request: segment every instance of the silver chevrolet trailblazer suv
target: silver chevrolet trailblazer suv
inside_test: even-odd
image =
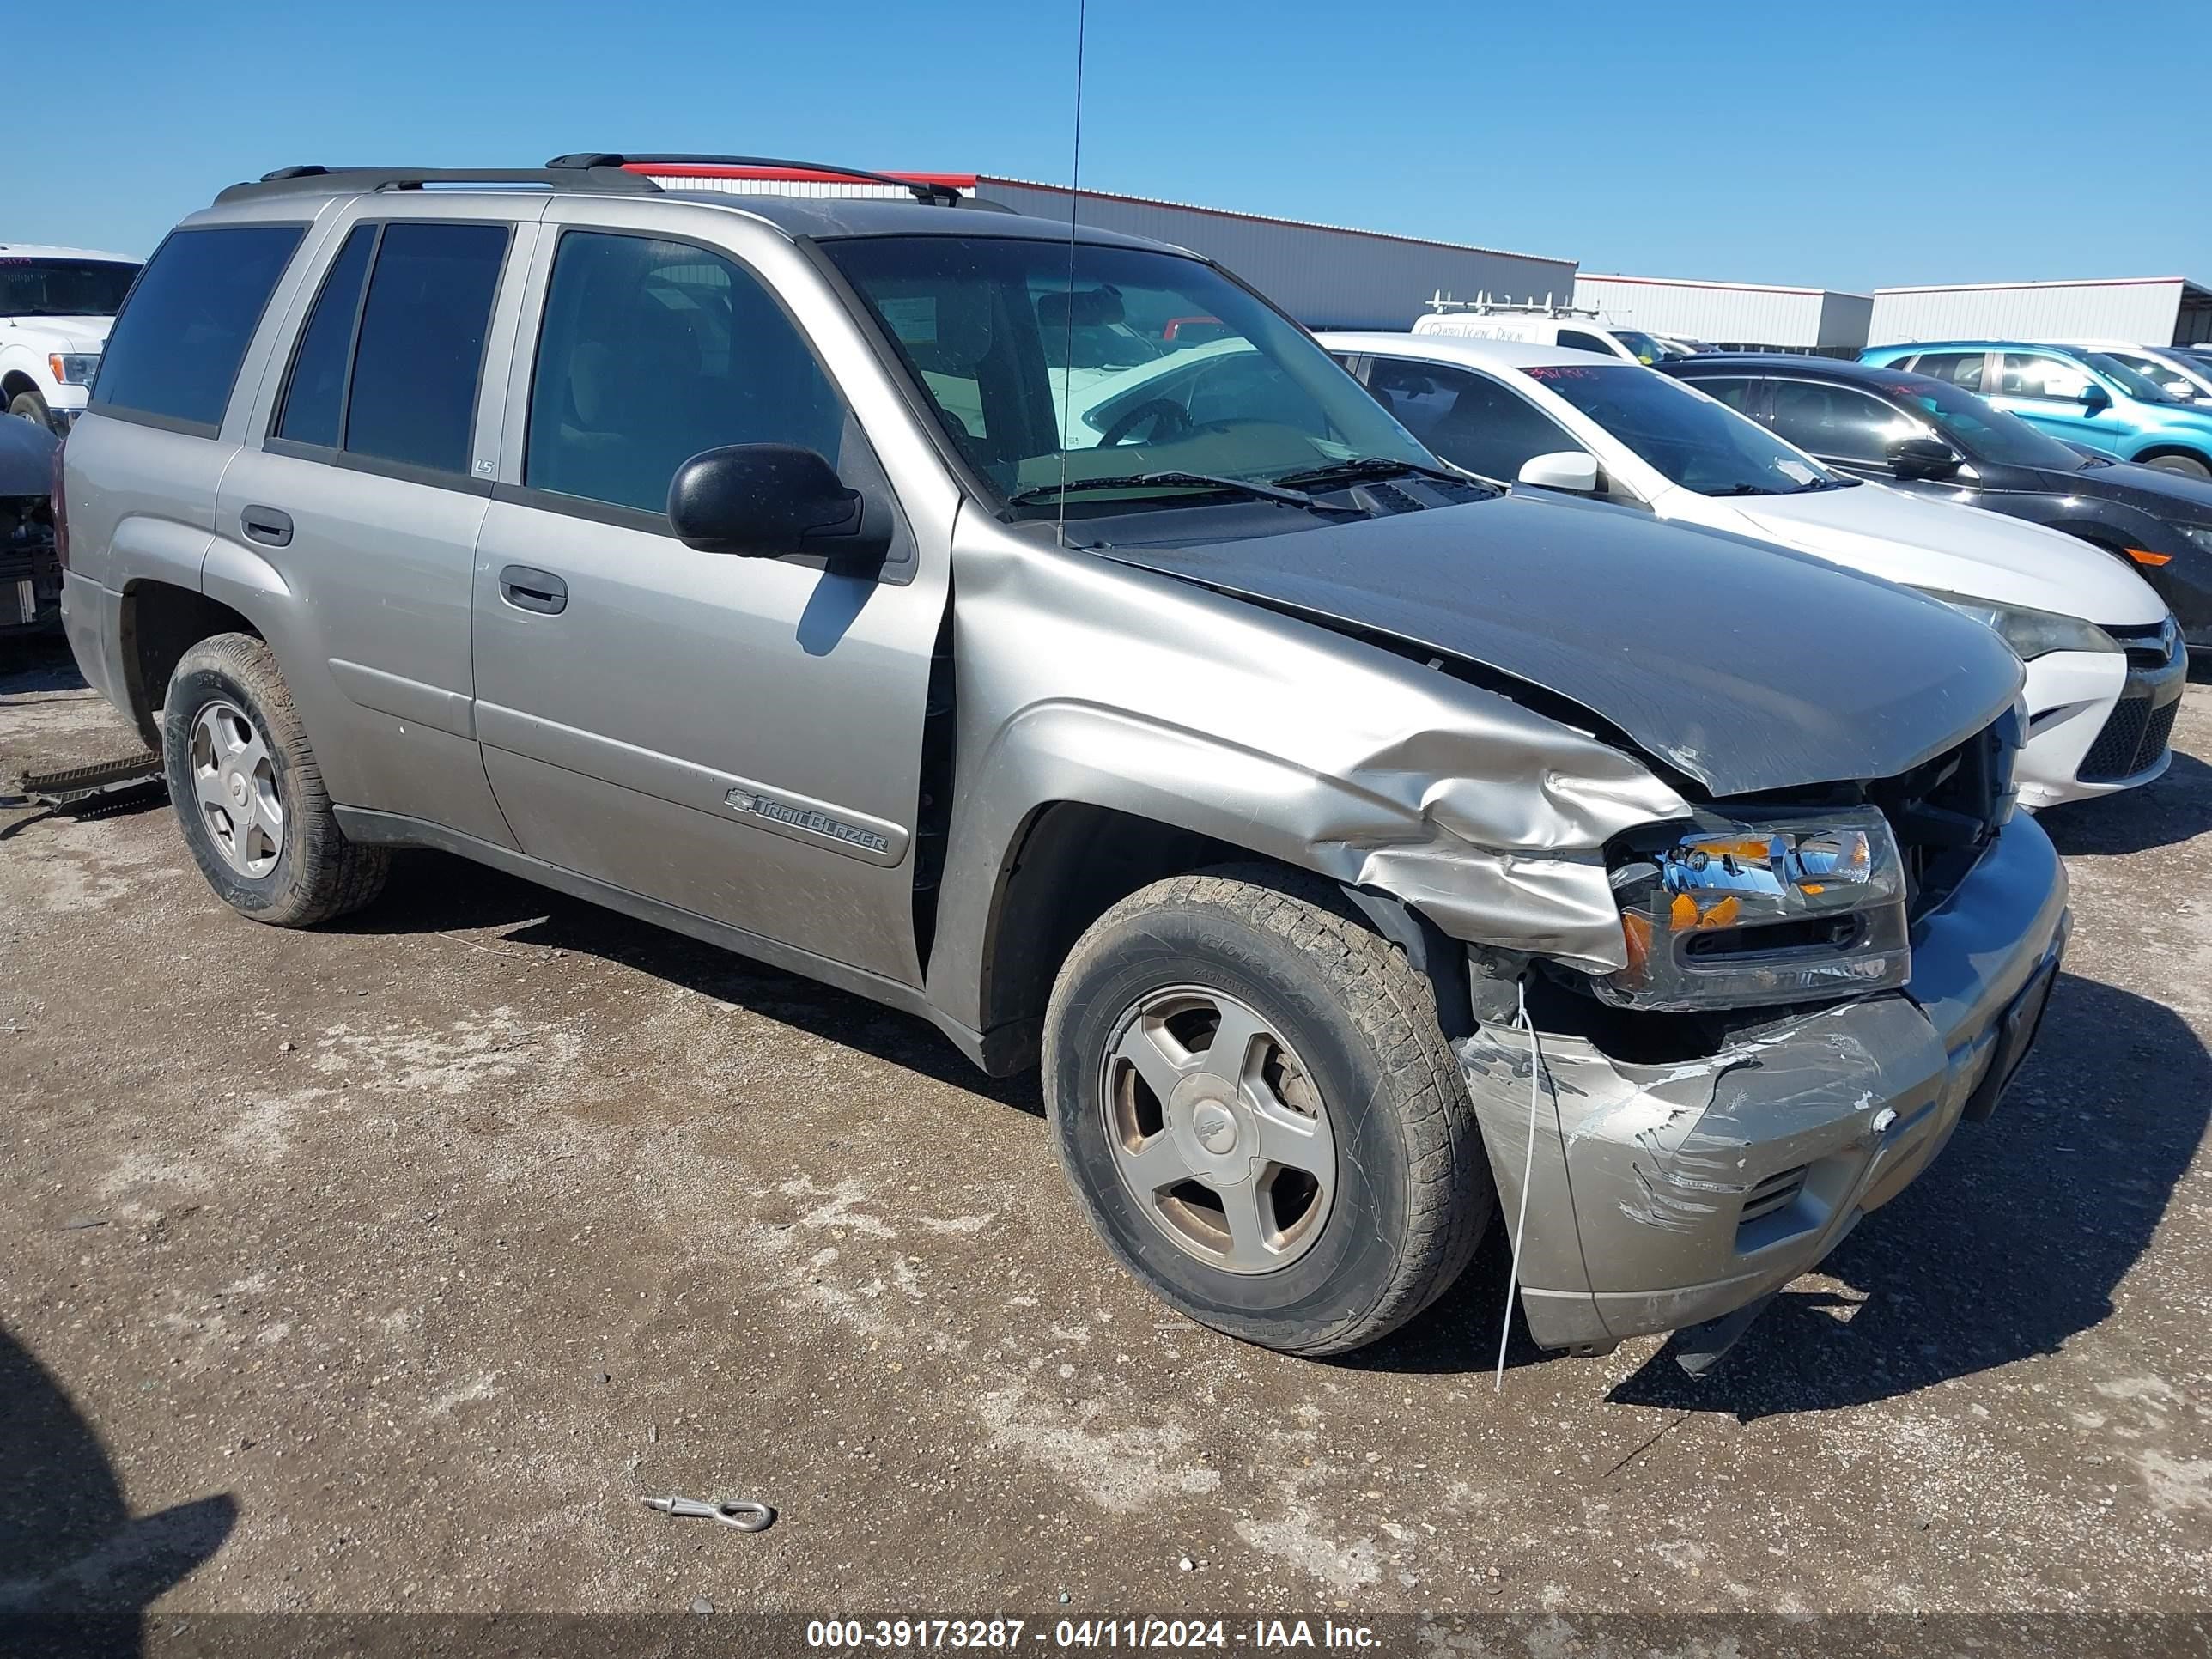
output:
[[[1518,1279],[1534,1340],[1583,1352],[1677,1327],[1717,1342],[1992,1107],[2032,1039],[2067,928],[2064,876],[2044,832],[2011,807],[2020,668],[1995,634],[1927,599],[1759,544],[1668,526],[1630,509],[1489,486],[1441,465],[1286,317],[1212,262],[1170,247],[948,199],[824,199],[661,189],[652,158],[592,155],[523,171],[288,170],[228,191],[167,238],[128,299],[64,459],[65,621],[82,671],[162,749],[182,834],[216,894],[249,918],[305,927],[370,902],[395,845],[440,848],[926,1017],[988,1073],[1042,1066],[1052,1138],[1089,1219],[1125,1267],[1190,1317],[1249,1341],[1315,1355],[1370,1343],[1432,1302],[1461,1270],[1496,1209],[1526,1226]]]

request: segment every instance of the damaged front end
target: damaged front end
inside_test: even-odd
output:
[[[1873,787],[1869,806],[1747,837],[1740,825],[1626,848],[1615,868],[1631,961],[1626,971],[1532,1000],[1527,1024],[1488,1018],[1457,1047],[1506,1214],[1518,1214],[1526,1168],[1528,1225],[1520,1264],[1524,1312],[1539,1345],[1595,1353],[1629,1336],[1694,1326],[1751,1306],[1822,1260],[1863,1215],[1893,1196],[1928,1166],[1962,1117],[1985,1116],[2028,1048],[2067,932],[2065,872],[2041,828],[2011,813],[2002,788],[1990,793],[1979,835],[1957,804]],[[1872,988],[1848,1000],[1808,1006],[1856,981]],[[1732,931],[1747,948],[1692,949]],[[1809,971],[1825,957],[1841,973]]]

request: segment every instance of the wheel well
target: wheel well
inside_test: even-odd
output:
[[[996,1076],[1029,1068],[1038,1062],[1043,1017],[1059,969],[1081,934],[1114,904],[1153,882],[1224,864],[1290,866],[1227,842],[1109,808],[1062,800],[1033,811],[1016,842],[993,906],[981,973],[981,1001],[987,1068]],[[1466,1035],[1469,995],[1465,948],[1448,939],[1432,922],[1389,895],[1345,886],[1345,908],[1401,950],[1437,990],[1438,1019],[1449,1037]]]
[[[1254,855],[1227,842],[1112,809],[1078,802],[1054,802],[1035,810],[1018,837],[994,903],[981,975],[981,1002],[989,1070],[1001,1075],[1037,1064],[1043,1015],[1059,968],[1083,932],[1115,902],[1154,881],[1224,862],[1249,860]]]
[[[140,581],[126,589],[121,609],[121,641],[132,714],[149,747],[161,747],[158,714],[171,676],[180,657],[197,642],[219,634],[241,632],[260,638],[259,630],[238,612],[192,590],[159,581]]]
[[[11,370],[0,378],[0,394],[10,400],[25,391],[38,391],[37,384],[30,376],[20,370]]]
[[[2147,464],[2156,459],[2168,457],[2189,459],[2208,467],[2212,467],[2212,456],[2185,445],[2162,444],[2144,449],[2135,459],[2138,464]]]

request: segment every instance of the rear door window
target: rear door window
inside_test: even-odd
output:
[[[359,321],[343,441],[347,454],[441,473],[466,475],[480,374],[492,307],[509,239],[508,227],[442,222],[389,223],[384,228]]]
[[[302,225],[198,227],[173,232],[144,268],[106,342],[92,407],[212,437],[218,430],[243,358],[271,295],[305,231]]]
[[[374,225],[360,225],[351,232],[327,276],[303,330],[294,358],[276,431],[276,436],[307,445],[335,448],[342,442],[344,397],[355,328],[376,233]]]

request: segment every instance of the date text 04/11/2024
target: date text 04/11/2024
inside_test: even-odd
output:
[[[1061,1620],[1048,1626],[1021,1620],[912,1619],[888,1620],[810,1620],[805,1635],[810,1648],[839,1650],[951,1648],[1006,1650],[1018,1648],[1024,1638],[1059,1649],[1215,1650],[1228,1648],[1370,1650],[1380,1640],[1369,1626],[1323,1620],[1255,1619],[1234,1626],[1223,1620],[1133,1619]]]

